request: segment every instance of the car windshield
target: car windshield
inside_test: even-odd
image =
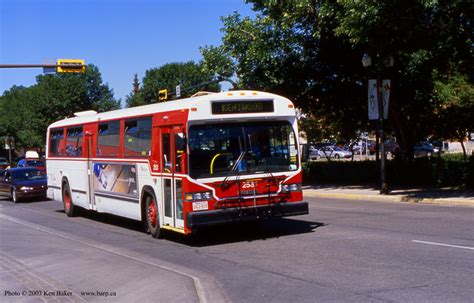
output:
[[[12,170],[11,173],[12,180],[19,181],[38,180],[46,178],[45,173],[41,171],[36,169],[23,169],[21,170]]]
[[[272,172],[293,171],[298,169],[298,153],[296,145],[296,137],[290,124],[284,120],[275,122],[256,122],[196,125],[189,127],[189,164],[191,177],[195,178],[218,177],[248,174]]]
[[[45,166],[44,162],[39,160],[27,160],[27,166],[33,166],[38,167]]]

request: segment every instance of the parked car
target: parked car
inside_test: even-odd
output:
[[[0,157],[0,171],[6,169],[9,165],[8,160],[6,158]]]
[[[433,145],[435,152],[445,152],[445,148],[447,148],[448,144],[446,142],[446,147],[445,144],[442,140],[434,140],[429,142]]]
[[[352,152],[336,146],[324,146],[326,147],[322,147],[319,151],[320,156],[323,157],[336,158],[334,159],[344,158],[348,158],[352,157]]]
[[[28,167],[24,168],[12,168],[4,170],[0,172],[0,194],[9,196],[15,203],[23,199],[30,198],[45,198],[47,190],[47,181],[45,172],[34,167]]]
[[[321,158],[320,150],[317,148],[313,146],[311,146],[309,147],[308,156],[309,160],[319,160],[317,159]]]
[[[392,139],[388,139],[386,140],[385,141],[384,147],[386,153],[397,154],[399,151],[399,146],[397,142],[396,144],[396,141]],[[369,145],[369,152],[371,155],[376,154],[376,150],[377,146],[376,147],[376,142],[371,142],[373,143]],[[381,148],[380,146],[379,144],[379,148]]]
[[[366,154],[366,152],[370,154],[376,153],[375,152],[375,142],[370,140],[366,141],[365,140],[358,143],[352,144],[352,152],[355,154]]]
[[[46,166],[44,161],[40,159],[29,158],[18,160],[17,167],[35,167],[40,170],[45,171],[46,171]]]
[[[385,152],[387,153],[391,153],[392,155],[397,154],[398,154],[400,150],[399,147],[398,143],[393,139],[387,139],[385,142]]]
[[[431,144],[432,143],[426,142],[420,142],[414,145],[414,155],[417,157],[428,156],[428,157],[435,153],[439,152],[440,151]]]

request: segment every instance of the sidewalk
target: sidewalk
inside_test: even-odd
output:
[[[375,201],[401,202],[418,203],[458,206],[470,206],[474,207],[474,191],[467,191],[457,190],[450,188],[438,188],[434,189],[418,188],[393,188],[388,195],[379,195],[379,188],[372,186],[348,186],[326,185],[320,185],[318,186],[303,186],[303,193],[305,197],[331,198],[340,199],[366,200]]]

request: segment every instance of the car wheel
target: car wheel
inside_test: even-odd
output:
[[[147,231],[155,238],[159,238],[162,236],[161,233],[160,223],[158,211],[158,206],[156,200],[152,194],[147,194],[145,198],[145,207],[146,223]]]
[[[336,154],[335,157],[335,159],[340,159],[340,155],[338,154]]]
[[[66,214],[68,217],[72,217],[76,215],[75,207],[73,203],[71,194],[68,182],[64,183],[62,191],[62,197],[64,206],[64,210]]]

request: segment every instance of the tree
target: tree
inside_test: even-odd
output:
[[[474,64],[472,46],[474,42],[473,25],[474,7],[470,1],[371,1],[367,0],[359,1],[340,0],[341,8],[332,15],[338,22],[335,32],[340,36],[348,38],[352,43],[382,57],[392,56],[395,60],[396,67],[385,75],[392,79],[392,89],[393,95],[390,117],[399,141],[407,156],[411,156],[413,143],[434,134],[434,126],[445,122],[445,117],[442,113],[449,98],[437,98],[436,81],[439,85],[440,75],[458,74],[465,79],[465,88],[473,87]],[[451,133],[444,132],[444,139],[458,137],[456,127],[450,127]],[[467,115],[474,116],[474,108],[472,103],[464,108]]]
[[[393,129],[405,156],[412,157],[414,143],[434,133],[434,125],[440,122],[439,110],[443,105],[440,99],[435,98],[435,75],[458,73],[466,77],[466,85],[472,86],[474,71],[473,53],[473,4],[469,1],[415,1],[389,0],[373,1],[369,0],[355,1],[350,0],[334,1],[312,0],[275,1],[271,0],[250,0],[258,14],[254,19],[242,18],[236,13],[223,19],[223,44],[216,47],[207,47],[202,50],[205,65],[214,69],[216,73],[223,73],[216,67],[224,61],[234,64],[224,70],[236,72],[240,86],[256,89],[269,90],[290,97],[307,116],[312,118],[317,128],[334,130],[342,140],[354,136],[357,130],[367,129],[370,123],[367,119],[367,95],[366,80],[376,75],[362,69],[361,61],[362,55],[367,52],[381,59],[391,57],[395,58],[395,67],[390,70],[378,69],[381,76],[392,80],[391,107],[388,127]],[[471,107],[467,112],[474,113]]]
[[[309,134],[326,134],[328,129],[334,129],[333,124],[340,126],[336,135],[342,140],[352,137],[356,129],[367,126],[367,120],[360,119],[365,115],[364,108],[360,106],[365,91],[361,83],[362,68],[359,57],[355,55],[351,46],[332,34],[315,32],[318,26],[314,11],[301,9],[298,13],[296,9],[288,8],[289,12],[280,14],[281,10],[275,12],[266,10],[254,20],[242,18],[236,13],[223,19],[224,27],[223,45],[216,47],[207,47],[201,50],[206,66],[219,66],[223,56],[229,55],[234,66],[227,70],[234,70],[238,76],[239,87],[275,92],[293,100],[306,116],[312,118],[315,123],[319,121],[325,124],[318,124],[315,128],[322,128],[322,132],[315,132],[309,129],[312,126],[306,123],[300,125]],[[309,141],[320,139],[308,137]]]
[[[133,90],[130,94],[126,96],[126,106],[129,107],[139,106],[144,105],[146,104],[144,100],[143,95],[140,89],[140,85],[137,74],[134,75],[133,86]]]
[[[181,85],[181,97],[189,96],[201,90],[219,91],[220,87],[217,83],[213,83],[201,86],[198,85],[214,81],[214,74],[209,72],[204,69],[201,63],[196,64],[192,61],[184,63],[172,63],[166,64],[158,68],[153,68],[146,71],[145,76],[142,81],[142,87],[137,94],[132,96],[130,94],[127,98],[127,106],[129,107],[157,102],[158,102],[158,94],[159,90],[166,89],[170,92],[175,92],[175,88],[177,85]],[[187,89],[191,87],[195,88]]]
[[[455,139],[461,143],[465,160],[467,157],[466,150],[464,145],[464,141],[467,137],[467,133],[474,129],[474,86],[468,82],[467,76],[457,74],[441,77],[435,81],[435,97],[438,103],[443,105],[436,111],[440,118],[441,123],[437,124],[435,128],[435,135],[442,138]]]
[[[14,137],[15,147],[26,147],[24,148],[40,147],[44,145],[45,132],[39,132],[43,124],[42,119],[36,114],[36,95],[37,91],[34,87],[28,88],[20,86],[13,86],[10,90],[6,91],[0,98],[0,134],[9,135]]]
[[[52,122],[72,116],[74,112],[87,110],[106,111],[119,108],[121,102],[114,99],[112,90],[107,85],[103,84],[98,68],[89,64],[84,74],[63,74],[43,75],[37,76],[37,84],[27,88],[14,86],[0,97],[0,133],[10,134],[14,137],[17,146],[26,148],[43,147],[47,128]]]

